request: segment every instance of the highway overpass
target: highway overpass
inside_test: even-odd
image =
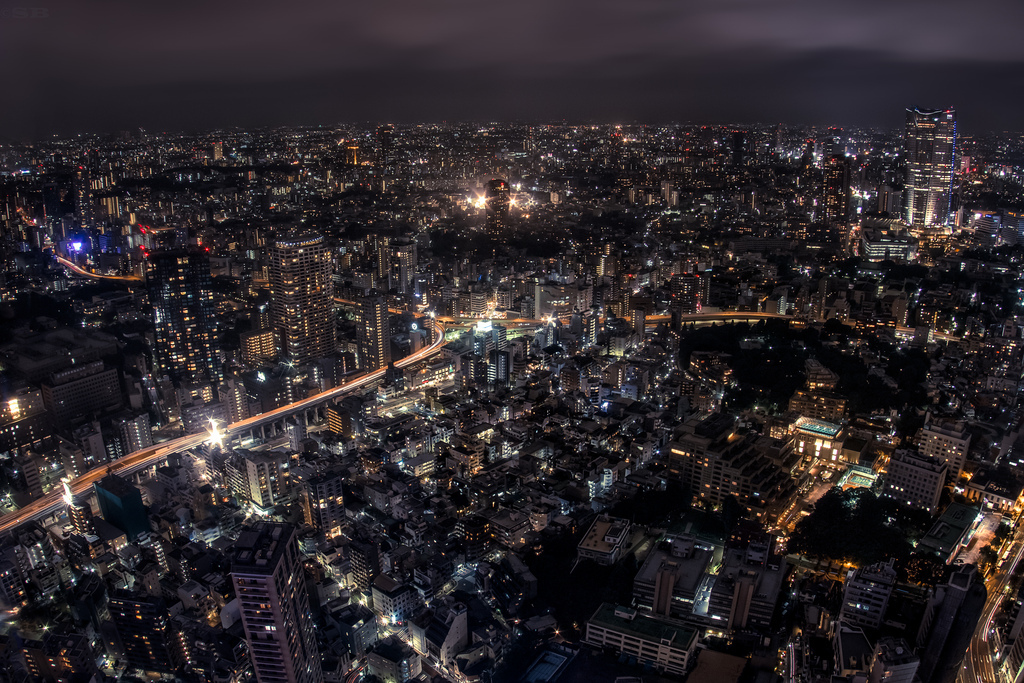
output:
[[[69,482],[72,493],[77,495],[89,492],[93,484],[110,472],[127,476],[159,464],[175,453],[183,452],[198,446],[210,438],[210,434],[202,433],[177,438],[136,451],[110,463],[94,468]],[[386,370],[382,368],[350,379],[339,386],[293,403],[229,425],[223,432],[225,440],[271,425],[281,425],[291,416],[313,410],[344,395],[363,389],[379,380]],[[28,521],[41,519],[60,514],[64,505],[63,491],[56,489],[18,510],[0,518],[0,533],[8,531]],[[441,321],[435,321],[435,339],[430,345],[407,357],[395,362],[395,366],[400,368],[409,366],[436,355],[445,342],[444,325]]]

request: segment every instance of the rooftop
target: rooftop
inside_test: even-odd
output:
[[[841,426],[830,422],[805,417],[801,417],[794,423],[795,429],[832,438],[836,437],[841,430]]]
[[[661,644],[666,641],[675,647],[688,650],[694,642],[697,634],[695,630],[677,625],[636,611],[629,608],[621,608],[609,603],[602,603],[590,620],[590,623],[619,632],[626,633],[647,641]]]
[[[295,528],[289,524],[265,522],[260,522],[243,530],[228,552],[231,562],[231,573],[272,574],[278,565],[287,545],[294,536]]]

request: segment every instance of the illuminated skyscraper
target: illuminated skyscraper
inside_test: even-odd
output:
[[[732,132],[732,166],[737,167],[746,165],[747,153],[747,136],[746,131],[738,130]]]
[[[95,216],[92,200],[91,178],[87,168],[80,166],[73,180],[75,221],[77,227],[84,230],[93,227]]]
[[[389,314],[385,297],[378,294],[373,294],[362,299],[360,325],[358,329],[358,335],[360,358],[363,369],[368,371],[387,367],[391,363],[390,342],[390,331]]]
[[[231,563],[231,575],[239,605],[251,661],[258,683],[322,683],[323,676],[297,543],[295,527],[291,524],[260,522],[244,529],[228,553]]]
[[[488,233],[496,234],[504,231],[508,223],[509,208],[511,202],[509,186],[505,180],[493,179],[487,183],[485,194],[486,212],[486,222],[485,227]]]
[[[297,364],[333,354],[336,350],[334,313],[331,285],[331,255],[323,237],[307,235],[301,237],[277,240],[270,249],[271,324],[278,332],[278,340],[281,344],[283,353]]]
[[[172,250],[152,253],[145,262],[146,281],[153,310],[155,333],[155,363],[158,374],[167,374],[179,382],[196,384],[219,383],[223,378],[221,365],[216,348],[219,327],[213,299],[211,271],[208,254],[203,250],[193,248],[186,250]]]
[[[906,222],[913,227],[921,227],[946,224],[950,215],[956,136],[956,114],[954,109],[938,110],[923,110],[915,108],[907,110],[904,149],[906,164],[906,180],[904,214]]]
[[[828,228],[830,241],[839,241],[845,238],[850,206],[850,163],[845,155],[831,155],[825,162],[823,186],[824,220]]]
[[[189,662],[189,652],[183,636],[174,625],[164,602],[161,598],[120,589],[113,592],[107,604],[111,618],[123,646],[127,662],[130,667],[144,671],[167,674],[173,673]]]

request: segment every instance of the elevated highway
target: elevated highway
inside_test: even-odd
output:
[[[210,439],[210,434],[201,433],[177,438],[136,451],[112,462],[90,470],[69,482],[70,491],[76,495],[87,493],[94,483],[110,472],[127,476],[159,464],[175,453],[183,452],[196,447]],[[294,415],[303,413],[352,392],[365,388],[383,377],[385,369],[379,369],[350,379],[339,386],[287,405],[240,421],[227,426],[223,433],[224,440],[280,422]],[[64,504],[63,491],[55,490],[19,509],[0,518],[0,533],[6,532],[28,521],[44,519],[59,512]],[[444,324],[438,320],[435,324],[435,338],[432,344],[407,357],[395,362],[395,366],[400,368],[409,366],[436,355],[445,342]]]

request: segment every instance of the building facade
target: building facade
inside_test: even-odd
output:
[[[229,552],[232,579],[239,605],[251,661],[258,683],[322,683],[323,676],[296,538],[295,526],[283,523],[260,522],[244,529]]]
[[[298,364],[333,354],[336,349],[336,334],[331,280],[332,270],[331,254],[322,236],[301,236],[301,237],[277,240],[270,248],[271,323],[277,333],[284,355]]]
[[[956,113],[954,109],[936,110],[914,108],[906,110],[906,124],[904,140],[904,152],[906,163],[906,180],[904,216],[907,224],[914,228],[948,224],[950,215],[956,136]]]
[[[151,253],[145,262],[146,283],[153,312],[155,335],[155,368],[159,375],[167,374],[179,382],[191,384],[216,384],[224,379],[217,344],[220,329],[214,303],[209,257],[205,250],[192,248],[187,250],[174,250]]]

